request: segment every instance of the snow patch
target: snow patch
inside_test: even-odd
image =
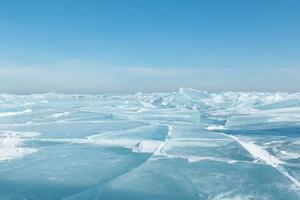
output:
[[[0,117],[9,117],[13,116],[20,115],[28,113],[30,113],[33,111],[29,109],[27,109],[27,110],[15,112],[2,112],[0,113]]]
[[[37,149],[33,148],[22,147],[22,144],[25,139],[21,138],[23,137],[15,133],[6,133],[8,134],[4,137],[0,137],[0,161],[3,160],[8,160],[20,158],[26,155],[31,154],[37,152]],[[24,133],[24,134],[26,138],[26,133]]]

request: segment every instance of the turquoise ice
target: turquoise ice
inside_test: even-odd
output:
[[[227,92],[219,93],[205,92],[181,87],[177,93],[139,93],[131,95],[120,94],[92,95],[69,95],[53,93],[25,95],[0,94],[0,200],[54,200],[58,199],[77,200],[154,199],[158,200],[203,199],[215,200],[228,199],[290,199],[300,199],[300,93],[251,93]]]

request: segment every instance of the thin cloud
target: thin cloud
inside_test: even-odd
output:
[[[189,70],[180,69],[162,68],[158,69],[160,68],[139,67],[129,67],[131,68],[126,68],[126,69],[128,72],[142,75],[153,76],[171,76],[186,75],[191,73],[191,71]]]

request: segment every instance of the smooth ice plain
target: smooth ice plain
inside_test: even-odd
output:
[[[180,88],[179,92],[124,95],[111,94],[101,95],[68,95],[52,93],[27,95],[18,95],[0,94],[0,200],[54,200],[58,199],[73,200],[132,200],[136,199],[167,200],[193,200],[199,199],[220,200],[224,199],[243,200],[253,199],[268,200],[300,200],[300,93],[242,93],[234,92],[214,93],[204,92],[186,88]]]

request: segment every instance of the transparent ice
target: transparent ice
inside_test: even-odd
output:
[[[300,93],[252,93],[233,92],[213,93],[181,88],[178,92],[124,95],[111,94],[101,95],[69,95],[53,93],[25,95],[0,94],[0,200],[54,200],[58,199],[75,200],[129,200],[140,199],[163,200],[208,199],[213,200],[232,199],[236,200],[259,199],[286,200],[300,199]]]

